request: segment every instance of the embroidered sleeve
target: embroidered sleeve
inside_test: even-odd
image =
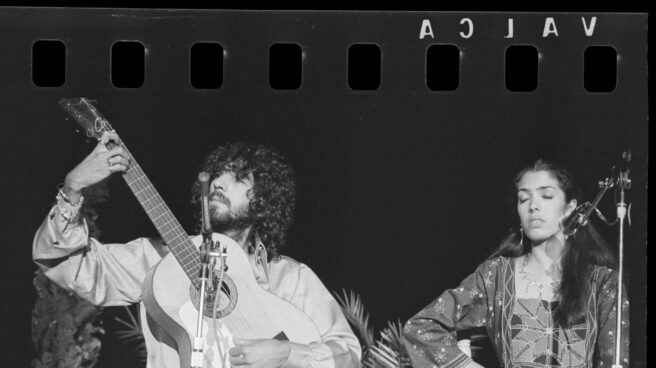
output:
[[[457,347],[456,331],[485,325],[487,321],[488,300],[486,288],[486,279],[489,275],[491,264],[489,260],[479,267],[476,272],[468,276],[457,288],[447,290],[430,304],[407,322],[404,327],[404,342],[415,368],[432,367],[464,367],[472,361],[470,357]]]
[[[597,295],[597,316],[599,328],[597,338],[594,357],[596,367],[610,367],[614,364],[615,356],[617,309],[617,272],[606,268],[600,271]],[[623,286],[621,329],[620,362],[624,368],[629,366],[629,303],[626,292],[626,288]]]

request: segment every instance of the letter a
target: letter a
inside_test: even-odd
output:
[[[545,38],[550,34],[554,33],[557,38],[558,34],[555,23],[554,18],[550,17],[549,17],[545,19],[545,23],[542,37]]]
[[[429,36],[434,39],[434,36],[430,21],[428,19],[424,19],[422,22],[419,38],[419,39],[423,39],[427,36]]]
[[[593,35],[595,26],[596,24],[597,17],[592,17],[589,27],[586,23],[586,21],[584,17],[581,17],[581,18],[586,36],[590,37],[591,36]]]

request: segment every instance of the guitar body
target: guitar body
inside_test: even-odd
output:
[[[257,338],[277,338],[305,344],[322,339],[315,325],[302,310],[262,288],[256,280],[248,257],[239,245],[230,238],[220,234],[214,234],[214,238],[227,248],[227,266],[226,277],[233,281],[230,296],[232,306],[227,314],[216,321],[218,330],[215,334],[211,313],[203,318],[204,367],[230,367],[228,360],[228,349],[234,345],[232,341],[233,337],[250,339]],[[149,273],[144,283],[144,304],[149,315],[176,341],[181,368],[190,368],[192,345],[196,332],[198,309],[194,302],[191,282],[174,256],[170,252]],[[193,239],[197,245],[202,240],[199,236]]]

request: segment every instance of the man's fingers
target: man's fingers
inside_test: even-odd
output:
[[[238,356],[236,357],[230,356],[229,359],[230,364],[234,367],[239,366],[246,366],[249,364],[246,358],[242,356]]]
[[[120,155],[126,157],[127,157],[127,153],[124,148],[120,146],[116,146],[109,150],[108,151],[109,154],[113,156],[116,155]]]
[[[233,337],[233,343],[236,345],[243,345],[251,343],[249,339],[245,339],[241,338]]]
[[[119,141],[119,139],[117,133],[114,131],[104,131],[99,140],[101,143],[105,144],[111,140],[112,140],[118,143]]]
[[[118,164],[127,167],[129,163],[129,159],[119,155],[114,155],[116,156],[110,156],[107,158],[107,162],[109,166]]]
[[[233,346],[229,351],[229,360],[231,365],[234,366],[245,366],[249,364],[249,362],[246,356],[244,349],[240,346]]]
[[[244,353],[243,349],[239,346],[236,346],[229,349],[229,355],[232,356],[240,356],[244,355]]]
[[[127,171],[127,166],[120,164],[113,164],[113,165],[109,167],[110,171],[117,172],[123,172]]]
[[[115,143],[116,145],[120,144],[120,140],[116,132],[114,131],[110,131],[112,132],[103,132],[102,136],[99,138],[99,142],[97,146],[96,145],[96,149],[107,149],[107,145],[110,141]]]
[[[120,147],[116,147],[108,151],[99,153],[98,156],[98,160],[105,166],[110,168],[114,165],[120,165],[125,168],[129,167],[130,160],[128,156],[126,151]]]
[[[256,338],[252,339],[242,338],[233,337],[233,343],[236,345],[251,345],[260,342],[264,341],[268,341],[269,339]]]

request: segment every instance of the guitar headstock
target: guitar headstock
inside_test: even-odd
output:
[[[93,104],[93,101],[85,98],[64,98],[59,100],[59,104],[67,111],[84,130],[87,137],[92,138],[99,139],[105,131],[114,131],[113,127],[110,124],[100,113]]]

